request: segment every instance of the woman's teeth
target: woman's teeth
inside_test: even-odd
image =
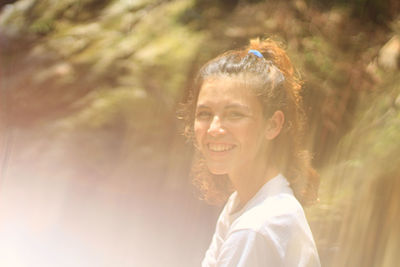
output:
[[[234,148],[234,145],[224,144],[208,144],[208,147],[211,151],[216,152],[222,152],[230,150]]]

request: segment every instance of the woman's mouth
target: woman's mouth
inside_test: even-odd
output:
[[[231,150],[235,147],[235,145],[229,144],[222,144],[208,143],[207,146],[210,151],[215,152],[223,152]]]

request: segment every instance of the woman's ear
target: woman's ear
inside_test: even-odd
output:
[[[277,137],[280,133],[282,129],[285,120],[284,113],[280,110],[276,110],[278,111],[275,111],[271,118],[268,121],[266,128],[266,135],[267,140],[272,140]]]

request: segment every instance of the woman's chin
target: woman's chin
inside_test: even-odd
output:
[[[208,166],[208,169],[212,174],[217,175],[224,175],[228,174],[228,172],[227,168],[224,168],[220,166]]]

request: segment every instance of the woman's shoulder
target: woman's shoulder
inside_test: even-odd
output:
[[[288,228],[289,230],[298,227],[302,229],[305,225],[308,229],[308,224],[305,217],[303,208],[297,199],[291,194],[282,193],[277,195],[271,196],[265,199],[256,205],[243,212],[232,224],[231,231],[245,230],[249,230],[261,233],[267,231],[271,231],[275,229]]]
[[[246,240],[256,235],[258,241],[257,244],[260,249],[267,247],[275,249],[280,256],[284,257],[283,261],[285,262],[284,266],[303,266],[304,262],[308,266],[320,266],[318,254],[312,234],[301,205],[293,195],[284,193],[269,197],[255,206],[245,212],[234,221],[227,236],[239,236]]]

